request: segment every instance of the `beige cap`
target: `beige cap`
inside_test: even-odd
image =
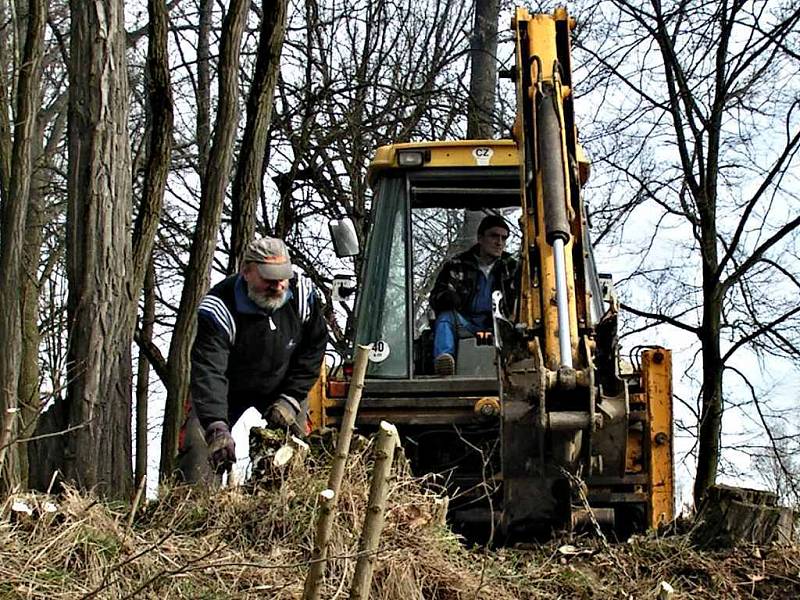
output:
[[[287,249],[283,241],[276,238],[266,237],[255,240],[248,245],[244,257],[244,262],[250,262],[256,264],[259,273],[264,279],[275,280],[291,279],[293,275],[292,266]]]

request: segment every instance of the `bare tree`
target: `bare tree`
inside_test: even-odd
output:
[[[69,149],[67,227],[68,331],[66,397],[58,392],[37,433],[60,433],[64,442],[42,443],[36,450],[37,464],[31,466],[32,484],[45,485],[57,470],[69,481],[117,497],[128,497],[132,487],[131,449],[132,341],[139,297],[157,227],[170,155],[172,110],[166,49],[166,9],[163,3],[150,2],[148,81],[150,124],[144,172],[144,183],[135,222],[131,224],[133,213],[128,118],[127,36],[123,28],[122,4],[111,1],[98,8],[72,3],[70,16]],[[55,330],[54,338],[66,332]]]
[[[602,199],[593,206],[594,227],[619,247],[633,236],[632,269],[623,287],[632,297],[635,285],[649,293],[649,300],[627,302],[626,310],[647,323],[669,325],[698,339],[702,361],[697,417],[697,470],[694,489],[697,504],[716,477],[720,458],[723,410],[732,392],[723,377],[733,355],[746,350],[797,361],[800,270],[796,244],[800,215],[796,170],[799,135],[796,73],[800,67],[800,55],[795,49],[800,10],[796,3],[781,5],[760,0],[732,0],[710,3],[617,0],[587,8],[579,34],[585,77],[597,83],[588,97],[596,109],[582,129],[599,174],[590,197]],[[635,234],[645,231],[655,232],[648,237]]]
[[[168,357],[169,376],[163,429],[160,472],[163,477],[170,477],[174,471],[179,430],[182,420],[182,408],[189,391],[189,354],[196,327],[195,315],[199,302],[207,290],[212,262],[216,247],[222,210],[228,184],[238,117],[238,84],[240,45],[249,3],[242,0],[233,0],[224,19],[218,68],[219,96],[211,153],[216,159],[208,162],[204,176],[198,218],[192,241],[190,255]]]
[[[18,429],[18,385],[20,372],[22,336],[19,290],[22,286],[25,227],[30,197],[33,168],[34,142],[40,93],[40,67],[42,58],[46,7],[44,0],[31,0],[28,4],[28,15],[23,28],[26,32],[16,92],[16,109],[14,115],[14,134],[11,171],[7,186],[3,185],[2,221],[0,235],[0,269],[3,273],[4,283],[0,296],[0,342],[5,350],[0,357],[0,443],[0,489],[9,489],[20,481],[18,447],[13,443]]]
[[[101,485],[102,492],[125,497],[131,489],[131,363],[130,346],[133,327],[131,305],[135,306],[128,283],[131,260],[130,224],[131,214],[131,172],[127,125],[128,95],[122,1],[109,0],[98,6],[78,1],[71,4],[69,107],[69,200],[67,222],[67,250],[69,335],[67,396],[64,404],[57,406],[64,429],[70,428],[59,463],[65,478],[87,488]]]
[[[231,242],[227,273],[234,273],[243,257],[247,243],[254,237],[257,204],[262,195],[267,141],[272,113],[274,91],[279,71],[281,50],[285,33],[288,0],[263,0],[261,8],[262,18],[255,70],[247,101],[247,119],[239,152],[236,173],[232,189]]]
[[[38,114],[35,142],[36,167],[32,181],[26,228],[24,271],[20,293],[22,328],[21,363],[19,383],[20,419],[19,435],[23,439],[30,437],[35,430],[43,406],[42,381],[40,362],[42,339],[39,320],[50,321],[40,316],[40,303],[43,278],[50,274],[63,252],[57,252],[47,255],[42,262],[42,248],[51,216],[55,211],[47,192],[55,183],[52,175],[59,160],[66,129],[66,91],[57,88],[57,92],[49,104],[42,107]],[[21,482],[24,487],[28,486],[31,465],[29,445],[25,444],[20,449]]]
[[[144,283],[144,307],[140,336],[147,343],[152,343],[153,330],[155,318],[155,275],[152,256],[156,228],[158,224],[170,165],[172,142],[173,118],[173,107],[167,46],[168,30],[167,10],[163,2],[156,0],[148,0],[148,11],[150,18],[148,28],[148,74],[149,142],[143,194],[134,232],[134,289],[138,291]],[[146,477],[147,454],[147,417],[149,370],[147,363],[140,354],[138,365],[137,384],[136,488]]]
[[[343,307],[349,316],[344,324],[338,321],[329,296],[331,270],[344,269],[360,273],[360,259],[340,264],[333,254],[328,237],[320,234],[327,218],[353,217],[360,238],[365,241],[370,225],[370,190],[365,168],[379,145],[421,139],[463,139],[466,130],[467,94],[464,90],[472,9],[471,4],[450,0],[379,2],[352,2],[345,11],[333,5],[310,1],[305,4],[305,12],[290,15],[283,55],[284,71],[278,82],[271,137],[269,173],[275,185],[263,200],[259,220],[261,231],[285,237],[298,263],[327,297],[326,314],[337,349],[347,351],[351,322],[349,307]]]

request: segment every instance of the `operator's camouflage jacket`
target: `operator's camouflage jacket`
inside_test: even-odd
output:
[[[478,259],[479,246],[477,244],[468,250],[449,259],[442,267],[430,295],[430,305],[437,315],[443,311],[454,310],[461,312],[468,311],[478,290],[480,270]],[[500,308],[505,317],[509,317],[514,309],[518,294],[518,262],[506,251],[495,262],[490,273],[493,279],[492,291],[502,291],[503,297]]]

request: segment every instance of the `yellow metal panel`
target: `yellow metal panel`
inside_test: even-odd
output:
[[[323,428],[325,424],[325,411],[324,409],[326,397],[327,371],[327,366],[324,361],[321,368],[320,376],[312,387],[307,396],[309,409],[309,413],[308,417],[311,424],[312,431],[317,431]]]
[[[406,143],[389,145],[378,148],[368,170],[368,181],[372,184],[379,173],[400,168],[397,162],[397,152],[404,150],[422,150],[430,153],[430,158],[423,164],[421,168],[454,167],[479,167],[516,166],[520,163],[515,143],[511,140],[454,140],[446,141]],[[478,148],[490,150],[477,152]]]
[[[626,452],[626,461],[625,474],[637,474],[644,472],[644,443],[643,438],[644,434],[642,430],[638,430],[634,428],[630,428],[627,435]],[[643,394],[631,394],[630,401],[631,404],[646,404],[646,399]]]
[[[526,239],[533,240],[539,252],[540,281],[530,281],[533,270],[526,254],[523,258],[522,296],[520,320],[532,326],[542,323],[544,333],[543,353],[546,366],[550,369],[557,369],[561,363],[558,324],[558,314],[555,301],[556,283],[553,249],[545,238],[544,206],[541,170],[537,168],[537,198],[528,198],[522,190],[524,214],[536,214],[536,221],[526,226]],[[517,80],[518,115],[522,114],[526,103],[534,103],[540,81],[550,82],[562,97],[567,93],[562,89],[558,75],[552,70],[558,61],[556,21],[567,19],[566,10],[557,11],[552,15],[532,15],[523,8],[516,8],[514,25],[524,27],[527,31],[527,47],[523,49],[521,44],[517,43],[517,64],[519,71],[529,63],[531,89],[522,89],[522,77]],[[573,248],[576,239],[580,240],[580,232],[573,229],[570,241],[565,244],[565,256],[569,332],[573,363],[579,369],[586,366],[579,352],[578,315],[573,257]],[[562,155],[564,159],[564,180],[567,203],[571,199],[570,180],[568,173],[567,154],[562,103],[558,101],[557,105],[562,126]],[[525,148],[524,128],[518,126],[517,133],[519,146]],[[574,214],[568,216],[574,227]],[[525,55],[539,59],[528,61]],[[532,284],[535,291],[526,294]],[[530,210],[531,205],[535,207],[535,211]]]
[[[672,520],[674,512],[673,436],[672,431],[672,370],[671,351],[664,349],[652,349],[643,351],[641,360],[643,385],[646,393],[649,428],[650,523],[650,527],[656,527],[660,524]]]

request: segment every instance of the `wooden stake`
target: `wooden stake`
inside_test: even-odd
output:
[[[335,453],[328,481],[328,489],[322,492],[314,547],[312,553],[312,561],[304,585],[303,600],[318,600],[325,566],[328,546],[334,518],[336,505],[338,501],[355,424],[356,417],[362,394],[368,361],[370,346],[359,345],[356,349],[354,360],[354,371],[350,384],[348,396],[336,445]],[[325,498],[324,505],[322,495],[330,491],[331,498]]]
[[[395,449],[399,440],[396,428],[391,424],[382,420],[377,438],[375,453],[375,462],[371,480],[368,508],[364,521],[359,547],[359,557],[357,562],[351,587],[350,599],[356,599],[368,598],[373,574],[376,554],[385,519],[386,499],[388,494],[389,482]]]

